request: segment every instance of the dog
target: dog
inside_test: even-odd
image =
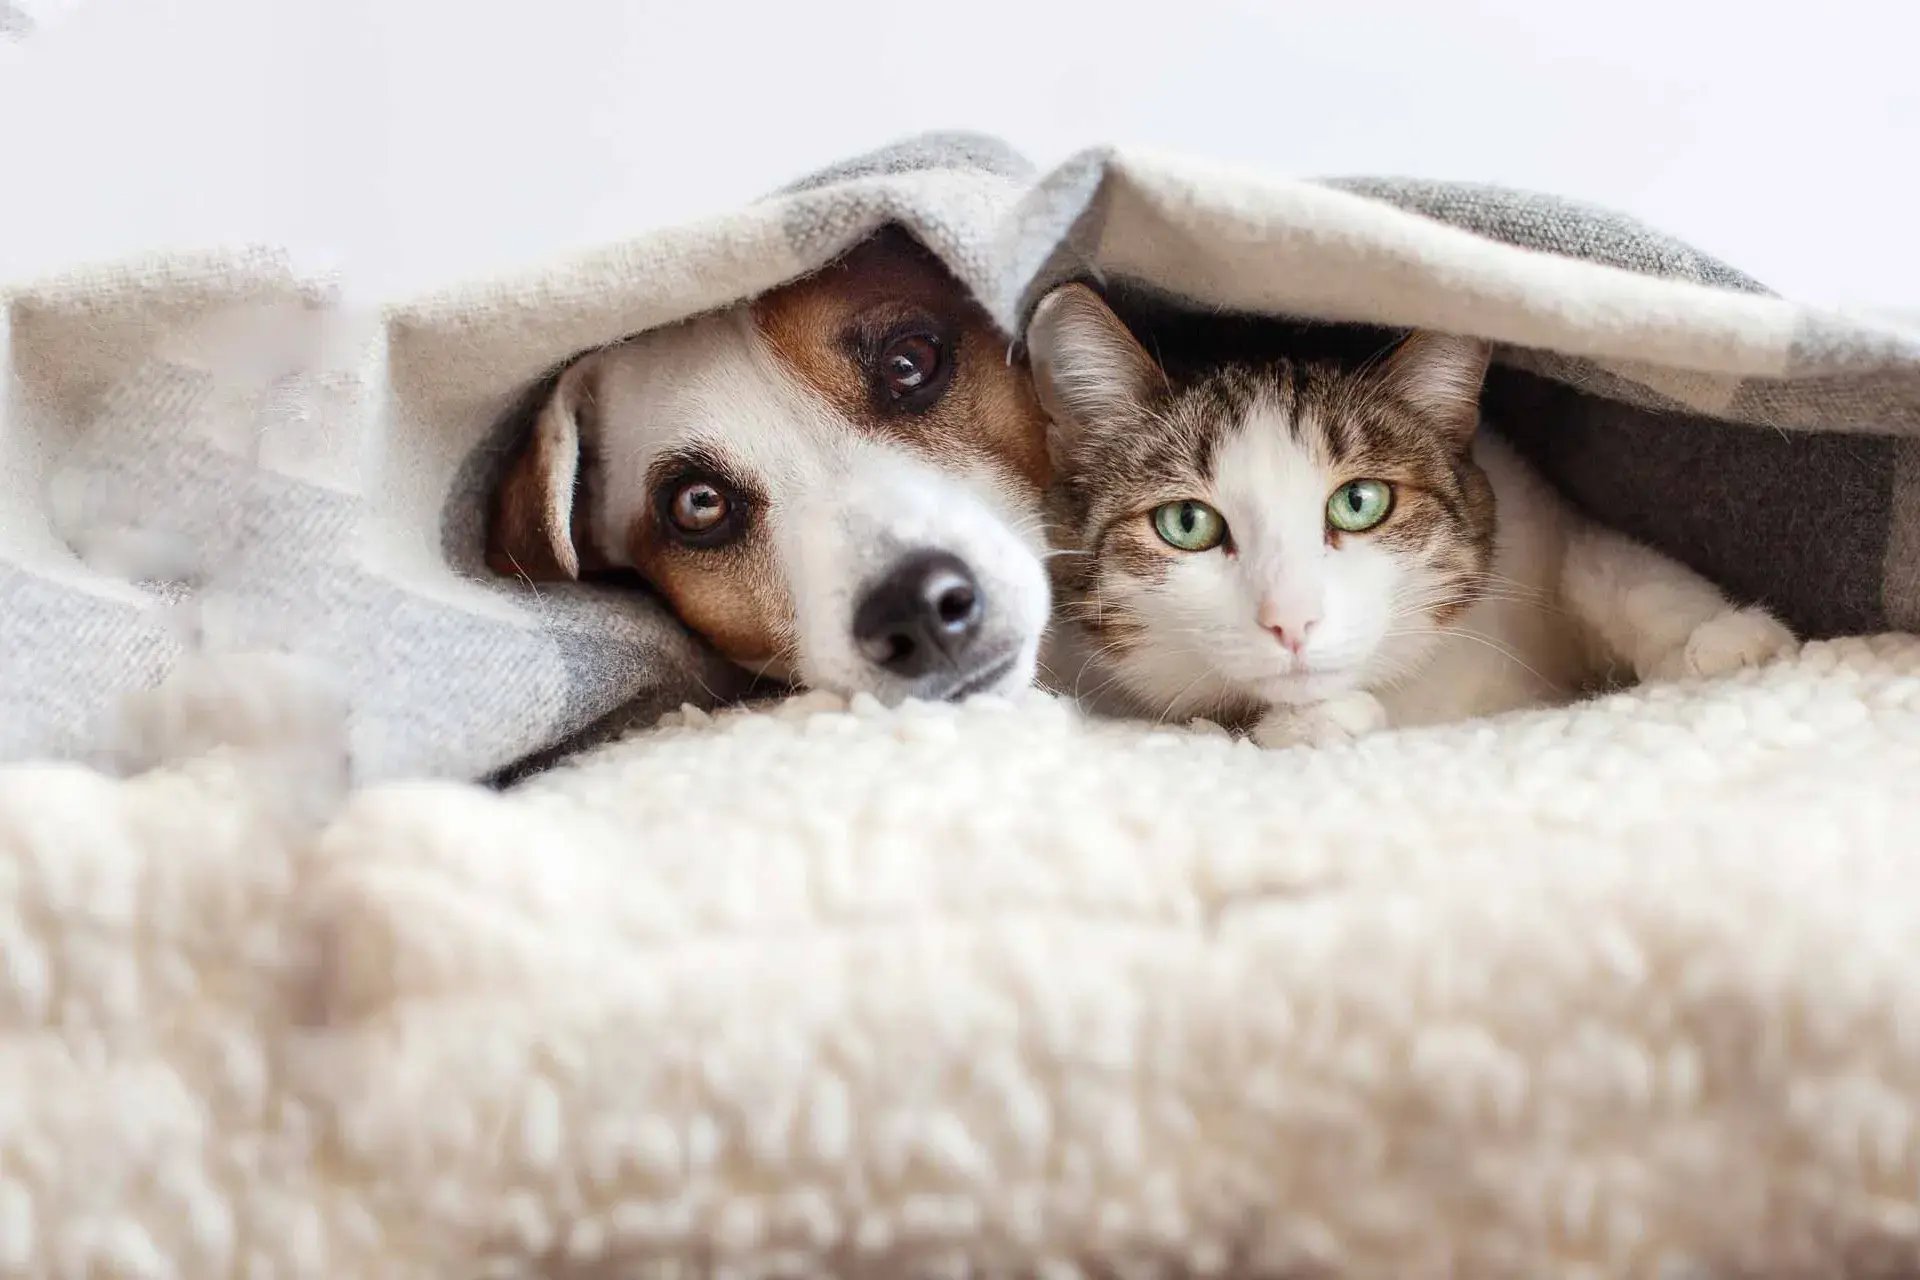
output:
[[[959,281],[905,230],[887,226],[824,268],[750,301],[580,355],[559,374],[494,494],[486,561],[495,572],[536,582],[636,571],[691,629],[741,668],[791,684],[896,703],[905,699],[956,700],[980,692],[1011,692],[1033,682],[1050,607],[1042,497],[1049,479],[1045,418],[1025,365]]]

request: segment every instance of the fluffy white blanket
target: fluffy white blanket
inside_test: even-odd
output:
[[[885,710],[818,697],[715,717],[693,712],[506,794],[451,784],[390,785],[335,800],[290,741],[328,752],[326,710],[122,782],[68,764],[0,773],[0,1274],[33,1276],[932,1275],[1546,1276],[1898,1276],[1920,1262],[1920,640],[1816,643],[1794,662],[1712,685],[1647,689],[1495,723],[1385,735],[1342,749],[1264,753],[1215,732],[1091,723],[1047,700]],[[204,691],[162,730],[236,717]]]

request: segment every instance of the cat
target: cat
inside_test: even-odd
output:
[[[1054,570],[1060,620],[1048,662],[1056,687],[1085,695],[1095,707],[1181,720],[1205,717],[1246,728],[1265,747],[1345,741],[1384,727],[1436,724],[1570,699],[1619,681],[1711,677],[1762,664],[1795,648],[1795,636],[1762,607],[1740,607],[1687,567],[1577,514],[1498,437],[1480,429],[1480,398],[1491,347],[1478,339],[1418,330],[1367,361],[1293,358],[1229,360],[1170,375],[1092,289],[1071,283],[1045,297],[1026,333],[1037,389],[1052,420]]]

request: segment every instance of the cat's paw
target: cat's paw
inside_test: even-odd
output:
[[[1262,748],[1275,749],[1301,745],[1324,746],[1348,742],[1386,727],[1387,715],[1384,706],[1372,695],[1364,691],[1354,691],[1317,703],[1295,706],[1277,706],[1268,710],[1252,729],[1251,738]]]
[[[1697,626],[1683,643],[1653,666],[1648,678],[1659,680],[1718,677],[1764,664],[1797,651],[1799,643],[1793,633],[1764,609],[1753,607],[1725,611]]]

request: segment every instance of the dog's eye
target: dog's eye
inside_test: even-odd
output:
[[[653,492],[654,521],[661,534],[680,547],[696,549],[717,549],[733,543],[746,533],[753,511],[752,491],[733,483],[723,471],[704,459],[682,457],[675,466],[673,460],[663,462]]]
[[[717,486],[705,481],[693,481],[683,485],[674,493],[669,506],[669,515],[672,522],[683,533],[698,535],[711,532],[722,524],[729,515],[731,504],[728,498]]]
[[[881,354],[879,373],[888,394],[896,401],[915,401],[935,394],[945,372],[946,352],[938,338],[921,332],[898,336],[887,344]]]

